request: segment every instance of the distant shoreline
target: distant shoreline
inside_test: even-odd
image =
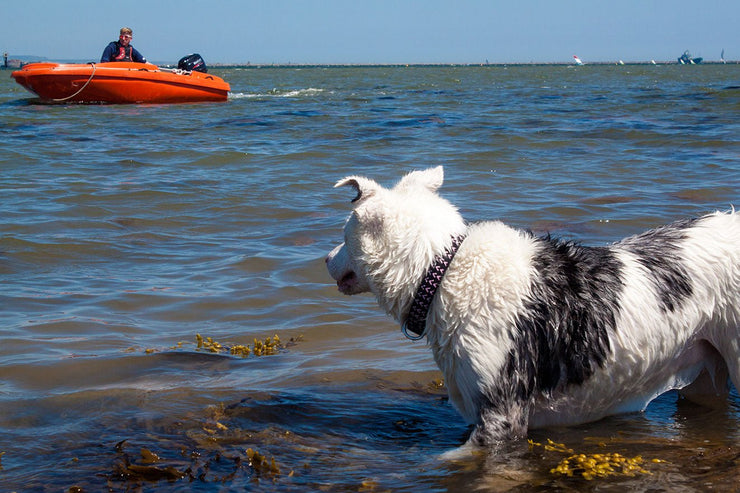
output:
[[[580,66],[571,62],[531,62],[527,63],[409,63],[365,64],[361,63],[353,64],[258,64],[208,64],[208,67],[219,68],[334,68],[372,68],[434,67],[503,67],[526,66]],[[682,65],[676,61],[656,61],[655,63],[649,62],[595,62],[583,63],[582,67],[591,66],[603,66]],[[733,65],[740,64],[740,61],[704,61],[697,65]],[[160,67],[169,65],[161,62]]]
[[[253,69],[276,68],[376,68],[431,67],[507,67],[530,66],[625,66],[676,65],[682,65],[677,61],[623,61],[600,62],[587,62],[582,65],[578,65],[572,62],[526,62],[504,63],[333,63],[326,64],[316,63],[206,63],[209,68],[228,69]],[[14,57],[7,67],[0,66],[0,68],[16,69],[25,64],[37,62],[66,63],[94,63],[88,60],[76,59],[53,60],[34,56]],[[740,64],[740,60],[728,60],[724,61],[704,60],[699,65],[735,65]],[[156,62],[149,62],[162,67],[176,67],[176,62]]]

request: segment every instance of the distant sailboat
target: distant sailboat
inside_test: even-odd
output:
[[[720,60],[723,64],[726,64],[726,62],[724,58],[724,49],[722,49]]]
[[[578,65],[583,65],[583,63],[577,55],[573,55],[573,58],[577,66]]]

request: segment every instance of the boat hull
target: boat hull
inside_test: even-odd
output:
[[[123,103],[183,103],[209,101],[223,101],[227,99],[230,86],[221,78],[210,74],[198,72],[186,72],[162,69],[155,65],[146,63],[120,62],[76,64],[34,63],[26,65],[11,74],[17,83],[38,96],[42,100],[48,102]]]

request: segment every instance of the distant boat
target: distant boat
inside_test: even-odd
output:
[[[681,64],[698,64],[702,62],[704,58],[700,57],[695,57],[697,58],[692,57],[688,49],[678,58],[678,62]]]
[[[578,65],[584,65],[583,63],[577,55],[573,55],[573,58],[577,66]]]
[[[724,58],[724,50],[723,48],[721,54],[720,59],[721,63],[726,64],[726,62]]]

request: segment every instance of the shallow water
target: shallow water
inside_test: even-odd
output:
[[[550,471],[569,453],[520,442],[481,455],[441,458],[464,442],[468,430],[448,403],[431,356],[422,343],[409,343],[369,296],[342,297],[325,271],[324,256],[338,242],[351,195],[331,185],[348,174],[365,174],[389,185],[409,170],[445,164],[446,181],[442,191],[470,221],[498,218],[516,226],[590,243],[605,243],[672,220],[737,205],[740,180],[740,69],[737,65],[692,66],[261,68],[213,70],[233,85],[229,100],[222,104],[107,106],[38,104],[3,71],[0,78],[0,442],[0,482],[4,491],[63,491],[76,486],[88,491],[220,491],[251,489],[286,491],[422,491],[653,490],[689,491],[735,489],[740,466],[740,399],[735,392],[726,408],[711,410],[679,402],[674,392],[661,397],[643,413],[616,417],[578,427],[532,431],[534,443],[561,442],[576,453],[620,453],[627,457],[644,456],[647,473],[593,479],[562,477]],[[278,335],[282,345],[274,354],[243,357],[196,347],[196,333],[230,347]]]

